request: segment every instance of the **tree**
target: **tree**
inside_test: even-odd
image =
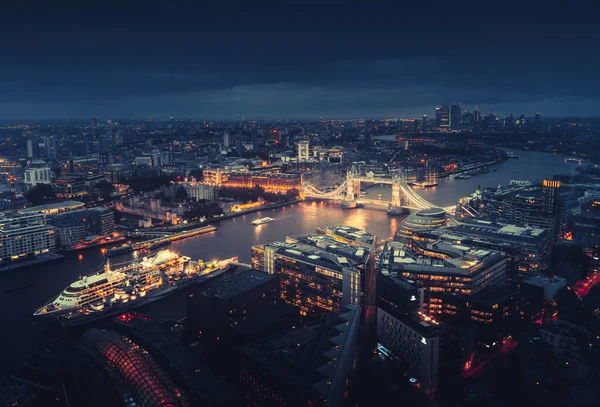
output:
[[[202,181],[203,179],[203,170],[199,168],[197,169],[193,169],[189,172],[188,176],[190,177],[194,177],[196,180],[197,181]]]
[[[112,184],[105,180],[100,180],[96,185],[96,189],[101,192],[100,193],[102,198],[105,199],[109,199],[111,198],[111,194],[115,189],[115,188]]]
[[[40,205],[44,203],[48,199],[53,198],[55,195],[51,185],[49,184],[44,184],[40,183],[33,188],[25,194],[25,198],[34,206]]]
[[[175,193],[174,200],[176,202],[181,202],[185,201],[188,197],[188,195],[186,189],[182,186],[178,186]]]

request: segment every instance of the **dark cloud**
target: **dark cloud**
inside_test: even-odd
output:
[[[436,105],[454,102],[484,106],[494,105],[498,111],[531,114],[539,109],[548,115],[596,115],[600,107],[600,56],[596,50],[600,37],[598,6],[588,1],[511,2],[488,4],[473,1],[415,2],[410,6],[400,6],[391,1],[186,2],[130,1],[45,2],[27,0],[0,8],[0,118],[118,116],[188,116],[201,117],[286,116],[290,117],[419,115],[431,112]]]

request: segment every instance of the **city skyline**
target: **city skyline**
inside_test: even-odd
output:
[[[223,119],[278,117],[302,118],[407,117],[432,116],[436,106],[458,102],[479,106],[483,114],[491,106],[499,114],[532,117],[538,110],[545,116],[598,116],[600,83],[595,74],[600,67],[598,56],[592,52],[600,34],[593,28],[599,7],[588,1],[577,1],[575,8],[557,0],[540,5],[508,2],[501,8],[470,1],[448,4],[441,2],[399,7],[388,2],[289,1],[278,4],[266,0],[248,6],[234,1],[204,3],[200,6],[186,1],[161,2],[95,3],[80,5],[66,0],[49,9],[44,1],[34,0],[17,5],[2,5],[2,43],[7,63],[0,68],[0,120],[46,119],[77,119],[93,117],[181,117]]]

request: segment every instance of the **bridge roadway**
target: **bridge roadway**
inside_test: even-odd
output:
[[[433,208],[438,208],[440,207],[426,200],[413,190],[404,181],[400,181],[400,190],[404,198],[401,206],[413,210],[419,210]],[[347,181],[346,181],[333,191],[324,192],[319,190],[310,184],[303,184],[302,189],[305,198],[326,199],[330,200],[345,201],[345,192],[347,188]],[[353,181],[375,183],[389,184],[393,185],[396,181],[392,178],[378,178],[359,177],[351,179]],[[357,197],[356,200],[359,203],[368,203],[377,205],[388,206],[391,202],[373,199],[368,199]],[[455,205],[441,208],[450,214],[454,214],[455,210]]]

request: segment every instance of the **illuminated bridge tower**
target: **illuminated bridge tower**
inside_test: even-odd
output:
[[[388,207],[388,214],[393,216],[401,214],[405,212],[402,206],[402,194],[401,189],[403,178],[399,174],[395,174],[392,179],[392,200]]]
[[[360,196],[360,180],[355,179],[356,172],[356,168],[354,166],[347,171],[346,180],[346,194],[345,198],[342,202],[342,208],[348,209],[352,209],[357,207],[357,196]]]

